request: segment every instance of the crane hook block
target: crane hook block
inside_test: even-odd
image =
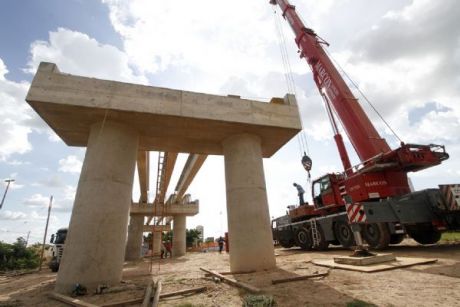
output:
[[[302,156],[301,162],[303,166],[307,172],[311,172],[310,171],[312,168],[312,161],[310,157],[308,157],[304,152],[303,158]]]

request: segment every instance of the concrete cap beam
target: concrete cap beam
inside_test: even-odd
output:
[[[157,204],[154,205],[150,204],[139,204],[135,203],[131,205],[130,215],[156,216],[164,216],[162,217],[180,215],[193,216],[199,213],[199,204],[196,202],[192,203],[186,204],[173,204],[169,205]]]
[[[258,135],[261,139],[263,157],[270,157],[302,129],[298,109],[294,96],[287,95],[282,104],[276,99],[269,103],[232,97],[212,95],[148,86],[96,79],[60,73],[56,65],[51,63],[41,63],[31,85],[26,100],[33,108],[68,146],[86,146],[91,125],[98,122],[115,121],[128,125],[140,133],[139,150],[181,152],[222,155],[222,141],[231,136],[242,132]]]
[[[171,231],[171,225],[144,225],[143,228],[143,232],[158,232]]]

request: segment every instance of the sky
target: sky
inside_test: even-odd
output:
[[[256,1],[114,0],[11,0],[0,1],[0,126],[0,174],[2,194],[6,186],[5,179],[16,179],[9,189],[0,213],[0,241],[12,242],[21,236],[33,243],[43,240],[48,204],[52,194],[53,200],[48,237],[59,228],[68,225],[86,148],[67,147],[29,106],[24,99],[39,63],[43,61],[56,63],[61,72],[91,77],[221,95],[232,94],[263,101],[292,92],[296,94],[301,114],[309,155],[313,161],[312,179],[342,169],[332,136],[332,130],[308,66],[298,55],[291,31],[274,6],[269,5],[267,0]],[[328,52],[366,95],[401,139],[407,143],[444,144],[451,158],[441,165],[410,175],[415,189],[434,188],[439,184],[460,183],[460,28],[460,2],[455,0],[394,0],[378,1],[354,0],[292,0],[307,26],[312,28],[329,43]],[[294,138],[270,158],[264,160],[270,216],[275,217],[284,214],[287,206],[298,203],[294,181],[306,188],[306,199],[311,198],[306,174],[300,163],[302,151],[298,138]],[[223,157],[210,155],[187,192],[200,201],[200,214],[187,220],[188,229],[203,224],[205,237],[221,235],[227,228]],[[359,100],[377,129],[393,148],[398,147],[398,140],[359,95]],[[172,193],[188,154],[180,153],[168,191]],[[155,186],[157,152],[151,152],[151,191]],[[287,50],[290,65],[283,65],[281,50]],[[135,176],[133,200],[139,199],[138,180]],[[359,163],[347,139],[353,165]],[[294,81],[294,86],[286,81],[286,74]]]

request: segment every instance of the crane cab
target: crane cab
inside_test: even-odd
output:
[[[312,197],[314,205],[317,210],[324,209],[329,209],[337,207],[343,206],[344,204],[341,194],[345,192],[344,179],[342,174],[327,174],[313,181],[312,186]]]

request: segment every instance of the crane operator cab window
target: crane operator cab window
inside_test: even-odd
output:
[[[322,199],[323,194],[326,194],[330,192],[331,185],[329,176],[326,176],[321,178],[313,183],[313,198],[314,202],[317,207],[322,207],[324,206],[323,197]]]

